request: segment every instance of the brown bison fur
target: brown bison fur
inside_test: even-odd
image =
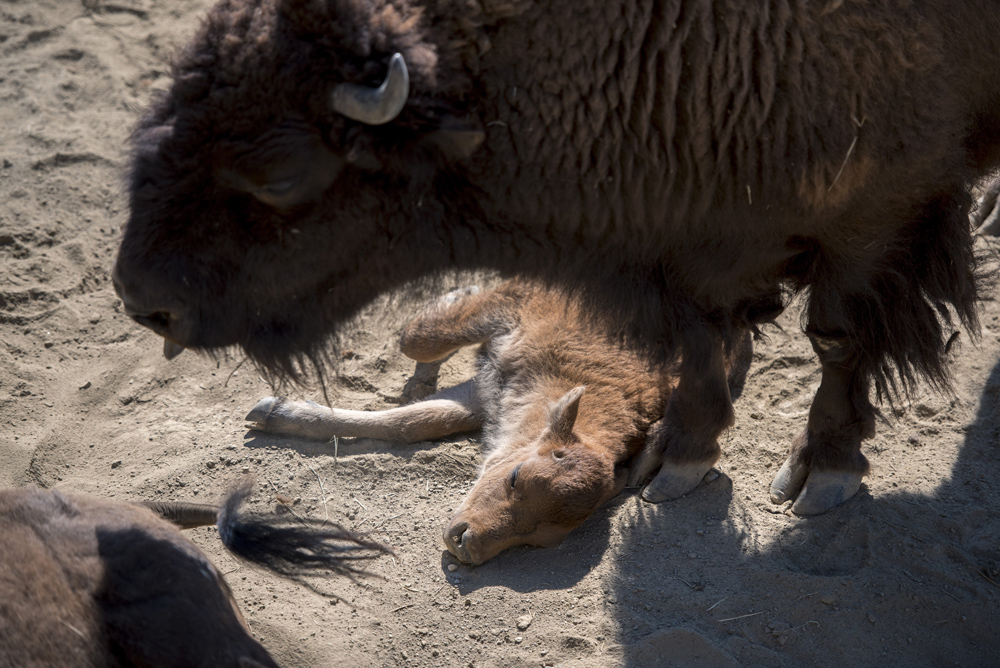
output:
[[[457,290],[432,303],[402,331],[401,351],[421,363],[440,362],[462,346],[481,345],[474,379],[410,405],[379,412],[367,412],[324,408],[315,403],[264,398],[247,417],[255,430],[327,440],[337,436],[370,437],[411,442],[482,428],[485,458],[477,480],[443,533],[447,549],[464,562],[480,564],[509,547],[523,545],[553,547],[631,480],[635,484],[651,473],[657,463],[637,457],[653,424],[661,418],[676,379],[631,350],[613,342],[573,298],[520,280],[483,293],[475,289]],[[748,365],[749,346],[741,347],[726,369],[733,383],[739,382]]]
[[[724,347],[782,310],[793,293],[806,293],[803,323],[823,366],[822,384],[809,419],[772,491],[775,502],[795,497],[813,473],[796,505],[799,512],[822,512],[854,492],[868,466],[859,445],[874,429],[876,399],[907,391],[920,376],[947,388],[944,348],[956,324],[975,332],[979,277],[968,220],[971,184],[1000,164],[1000,5],[984,0],[779,0],[763,3],[734,0],[553,0],[549,2],[417,0],[223,0],[175,62],[173,88],[155,103],[134,133],[130,193],[131,210],[113,275],[129,315],[167,337],[167,352],[240,345],[259,365],[284,378],[323,368],[339,325],[377,295],[453,268],[490,268],[540,277],[581,294],[589,309],[619,323],[619,335],[666,361],[683,360],[660,451],[665,468],[650,498],[668,498],[679,490],[670,471],[711,461],[718,433],[734,419],[722,375]],[[397,52],[410,64],[409,98],[396,118],[379,126],[358,122],[332,110],[329,101],[342,83],[378,87]],[[688,416],[694,406],[708,407],[700,419]]]
[[[278,666],[251,634],[224,579],[203,552],[181,534],[178,528],[217,524],[226,547],[242,558],[294,575],[317,569],[351,570],[351,560],[367,556],[383,547],[357,538],[336,527],[293,527],[275,518],[240,518],[239,506],[252,489],[246,481],[231,490],[222,508],[171,503],[134,504],[33,487],[0,490],[0,665],[22,668],[104,666],[249,668]]]

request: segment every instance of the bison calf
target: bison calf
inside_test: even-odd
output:
[[[481,344],[476,377],[415,404],[378,412],[329,409],[314,403],[264,398],[247,417],[254,429],[326,440],[337,435],[415,442],[482,427],[486,456],[477,481],[443,533],[447,550],[463,561],[479,565],[509,547],[520,545],[554,546],[626,485],[639,483],[660,464],[657,457],[638,457],[651,426],[663,415],[674,385],[674,375],[653,366],[639,355],[610,341],[592,317],[583,314],[579,303],[559,293],[523,282],[510,282],[486,293],[471,289],[453,292],[431,304],[403,330],[401,344],[404,353],[419,362],[438,362],[462,346]],[[699,482],[705,471],[692,472],[691,488]]]
[[[30,487],[0,491],[0,665],[23,668],[97,666],[211,666],[215,668],[277,668],[277,664],[251,634],[224,579],[203,553],[177,529],[216,524],[225,546],[236,555],[290,576],[318,569],[353,572],[352,560],[367,558],[387,548],[358,538],[337,527],[291,526],[277,518],[241,519],[238,509],[253,487],[246,481],[233,489],[221,507],[168,503],[134,504]]]

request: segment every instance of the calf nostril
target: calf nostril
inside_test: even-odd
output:
[[[458,547],[462,547],[468,534],[468,525],[466,522],[450,526],[447,533],[449,541]]]

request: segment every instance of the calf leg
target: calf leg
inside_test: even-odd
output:
[[[310,401],[295,401],[277,397],[269,397],[261,400],[246,417],[249,428],[268,433],[328,441],[336,437],[359,437],[402,442],[416,442],[444,437],[451,434],[479,429],[482,422],[480,407],[473,380],[470,380],[432,395],[425,400],[408,405],[381,411],[360,411],[329,408]]]
[[[842,337],[825,337],[816,333],[809,333],[811,342],[822,364],[822,380],[811,407],[806,427],[793,443],[790,454],[779,470],[771,486],[770,495],[773,503],[781,503],[794,498],[793,512],[800,515],[812,515],[824,513],[854,495],[868,470],[868,462],[860,450],[861,441],[874,435],[875,410],[869,399],[870,379],[860,368],[851,341]]]
[[[400,340],[400,349],[407,356],[419,362],[434,362],[443,359],[462,347],[484,343],[506,326],[509,322],[508,309],[512,297],[497,290],[482,292],[474,286],[452,291],[432,302],[404,328]]]
[[[416,403],[378,412],[356,411],[325,407],[313,402],[274,397],[263,398],[247,415],[248,427],[262,432],[328,441],[334,437],[360,437],[394,441],[415,442],[440,438],[451,434],[478,429],[482,423],[481,408],[475,391],[474,380],[470,380],[455,387],[444,390]],[[498,291],[481,292],[474,286],[453,291],[432,302],[406,326],[401,336],[402,353],[418,361],[418,366],[437,364],[460,347],[485,342],[508,323],[506,306],[511,297]]]
[[[717,461],[720,451],[717,440],[722,431],[733,425],[735,418],[727,377],[727,360],[721,337],[711,335],[684,342],[677,386],[671,397],[663,417],[651,430],[645,447],[630,468],[629,484],[638,484],[659,466],[660,470],[642,493],[642,498],[653,503],[677,498],[693,490]],[[739,347],[747,343],[741,338]]]

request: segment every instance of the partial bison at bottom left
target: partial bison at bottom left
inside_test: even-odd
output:
[[[358,573],[355,563],[389,550],[333,525],[291,524],[278,517],[242,517],[238,510],[253,488],[251,480],[243,480],[231,489],[221,507],[167,502],[129,503],[33,487],[0,490],[0,666],[35,668],[211,666],[215,668],[278,668],[278,664],[252,635],[225,580],[203,552],[181,534],[179,529],[216,524],[222,541],[234,555],[292,578],[314,572]]]

